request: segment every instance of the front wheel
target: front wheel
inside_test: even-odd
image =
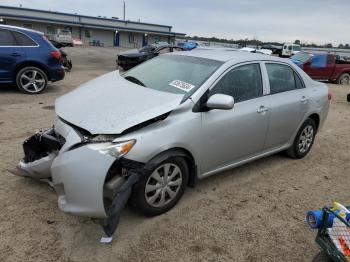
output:
[[[317,131],[315,122],[313,119],[309,118],[302,124],[296,136],[292,146],[286,151],[287,153],[291,158],[298,159],[305,157],[311,149],[312,146],[314,141],[315,137]]]
[[[21,91],[28,94],[36,94],[40,93],[46,89],[48,81],[47,75],[40,69],[36,67],[24,67],[17,73],[16,78],[16,82],[17,86],[20,90]]]
[[[140,181],[134,186],[132,198],[132,202],[135,208],[147,216],[155,216],[166,212],[176,205],[176,204],[182,196],[186,188],[189,175],[189,170],[186,162],[183,158],[177,157],[172,157],[157,165],[152,172]]]
[[[337,82],[339,83],[337,84],[346,85],[350,85],[350,74],[345,73],[343,74],[342,74],[339,78]]]

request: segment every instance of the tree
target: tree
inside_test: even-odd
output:
[[[326,46],[324,47],[331,48],[334,46],[330,43],[329,43],[325,45]]]
[[[350,44],[345,44],[345,48],[348,49],[350,48],[349,45]]]
[[[344,45],[343,44],[339,44],[338,47],[339,48],[344,48]]]
[[[296,40],[295,39],[294,44],[296,44],[300,45],[301,41],[300,43],[300,40]]]

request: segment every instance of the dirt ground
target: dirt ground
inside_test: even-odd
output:
[[[90,219],[71,216],[58,210],[56,194],[48,185],[12,175],[9,171],[14,169],[22,154],[21,145],[24,139],[37,130],[51,125],[54,114],[53,107],[55,99],[86,81],[104,73],[115,69],[116,50],[105,48],[73,48],[67,49],[74,63],[73,72],[68,73],[63,81],[51,84],[47,92],[36,96],[22,94],[12,87],[0,88],[0,261],[310,261],[319,250],[314,241],[316,232],[309,230],[304,221],[306,210],[319,208],[336,200],[349,205],[350,133],[350,105],[346,101],[346,93],[350,92],[350,86],[329,85],[334,94],[327,122],[323,129],[318,135],[313,148],[309,155],[301,160],[292,160],[281,154],[275,155],[212,177],[202,181],[193,189],[189,188],[177,206],[166,214],[152,218],[146,218],[127,207],[123,214],[112,244],[103,245],[98,242],[103,233],[99,226],[93,223]]]

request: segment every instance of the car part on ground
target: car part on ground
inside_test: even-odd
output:
[[[157,56],[160,54],[163,54],[173,52],[184,51],[184,49],[183,48],[167,44],[154,44],[152,45],[146,46],[138,50],[134,49],[119,53],[117,57],[117,66],[118,66],[124,70],[128,70],[139,64]]]
[[[323,125],[327,116],[330,99],[326,85],[313,81],[299,68],[286,60],[260,54],[220,50],[196,50],[188,52],[169,53],[150,60],[122,74],[116,71],[94,79],[55,101],[56,116],[53,127],[26,140],[23,146],[25,156],[18,166],[21,175],[37,178],[51,179],[58,197],[58,206],[64,212],[98,219],[109,237],[116,229],[121,211],[130,197],[138,210],[148,215],[156,215],[165,212],[175,205],[182,195],[187,185],[194,185],[194,181],[277,152],[288,150],[291,156],[297,158],[304,157],[311,149],[316,133]],[[153,72],[166,72],[159,75]]]
[[[316,53],[300,52],[290,58],[292,62],[299,66],[301,68],[312,78],[316,80],[327,81],[333,82],[344,85],[350,85],[350,61],[341,57],[333,54],[325,53]]]

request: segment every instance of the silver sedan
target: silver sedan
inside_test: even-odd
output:
[[[171,209],[182,196],[187,186],[194,186],[197,180],[281,151],[296,159],[305,157],[313,145],[316,134],[325,122],[331,96],[326,85],[314,81],[290,61],[270,56],[235,51],[205,50],[196,50],[158,56],[124,73],[112,72],[90,81],[56,101],[56,116],[53,127],[38,133],[25,141],[23,145],[25,156],[18,165],[20,175],[49,180],[57,192],[59,208],[65,212],[99,219],[108,236],[114,232],[122,208],[130,197],[136,209],[148,216],[158,215]]]

